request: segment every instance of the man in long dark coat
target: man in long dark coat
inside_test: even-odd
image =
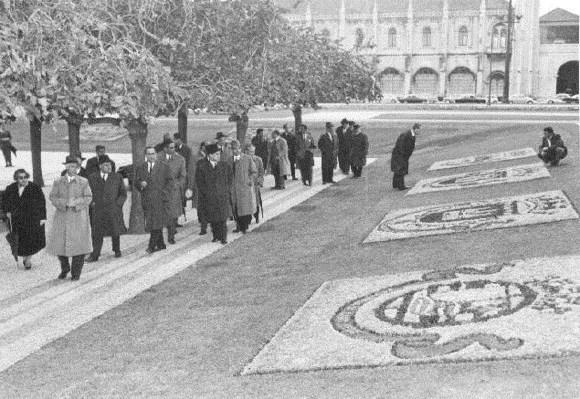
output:
[[[257,129],[254,137],[252,137],[251,142],[255,149],[255,154],[261,158],[265,168],[267,167],[268,157],[268,147],[269,147],[267,138],[264,135],[262,128]]]
[[[205,160],[199,162],[196,172],[196,184],[198,191],[198,203],[202,206],[204,215],[211,226],[213,235],[213,242],[219,241],[223,244],[227,244],[227,221],[231,215],[231,200],[230,196],[233,179],[233,173],[231,164],[224,161],[220,161],[220,148],[215,144],[206,145],[207,156]]]
[[[539,146],[538,153],[538,157],[544,161],[545,163],[549,163],[553,166],[557,166],[562,158],[563,159],[567,156],[568,150],[559,134],[555,134],[552,127],[545,127],[544,130],[544,134],[541,145]]]
[[[337,165],[337,160],[338,146],[337,139],[333,131],[333,124],[327,121],[325,126],[326,132],[320,136],[318,143],[318,147],[320,150],[322,158],[322,184],[335,183],[333,179],[333,172]]]
[[[394,189],[405,190],[409,188],[405,186],[404,177],[408,173],[409,159],[413,152],[415,147],[416,136],[421,128],[421,124],[415,123],[410,130],[400,134],[392,151],[391,165],[391,169],[394,174],[392,184]]]
[[[335,131],[338,141],[338,163],[340,168],[344,174],[348,175],[350,171],[350,138],[347,134],[348,124],[348,119],[342,119],[341,124]]]
[[[352,168],[354,174],[354,178],[360,178],[362,174],[362,169],[366,164],[369,145],[367,135],[362,132],[361,127],[356,123],[353,128],[353,133],[351,138],[350,149],[350,164]]]
[[[110,235],[112,242],[112,248],[116,258],[121,257],[120,242],[120,235],[126,233],[126,229],[123,217],[123,206],[127,198],[127,194],[122,176],[112,171],[112,162],[106,155],[99,157],[99,165],[100,171],[90,175],[88,179],[93,196],[91,218],[93,251],[86,261],[89,262],[94,262],[98,260],[100,255],[103,243],[103,238]]]
[[[157,160],[157,155],[154,147],[148,146],[145,151],[146,161],[136,169],[134,186],[141,192],[141,200],[145,216],[145,230],[150,233],[150,238],[147,252],[151,254],[156,251],[166,249],[163,237],[162,229],[167,223],[167,219],[165,210],[169,205],[173,183],[169,167],[164,163]]]
[[[102,157],[106,157],[110,161],[113,174],[116,171],[115,162],[108,157],[105,146],[101,145],[97,145],[95,148],[96,156],[88,159],[86,163],[86,172],[87,176],[89,176],[100,171],[100,167],[99,160]]]
[[[312,137],[308,131],[306,125],[302,124],[299,128],[296,136],[297,142],[297,161],[301,174],[301,179],[304,185],[311,186],[312,184],[312,170],[314,163],[314,161],[312,149],[315,148]]]
[[[30,175],[23,169],[18,169],[14,174],[15,183],[10,184],[5,190],[1,204],[3,210],[10,220],[13,232],[15,232],[18,238],[18,248],[17,255],[24,257],[24,266],[27,270],[31,269],[31,257],[45,247],[46,241],[45,233],[46,211],[46,206],[45,197],[41,188],[34,183],[29,181]]]
[[[296,161],[297,141],[296,136],[289,128],[287,124],[283,124],[283,131],[281,137],[286,141],[288,148],[288,157],[290,164],[290,168],[292,180],[297,180],[295,172],[296,166]]]

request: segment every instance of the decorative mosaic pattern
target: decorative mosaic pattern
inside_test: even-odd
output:
[[[510,183],[521,182],[541,178],[550,177],[550,173],[546,168],[543,163],[535,163],[504,168],[470,172],[427,179],[420,180],[407,194],[408,195],[431,192],[443,191],[486,186],[505,183]]]
[[[488,200],[428,206],[389,212],[365,240],[364,243],[386,241],[424,236],[523,226],[533,224],[552,222],[579,218],[577,214],[569,200],[563,192],[558,190],[519,196],[515,196]]]
[[[429,362],[444,362],[475,361],[497,359],[559,356],[580,351],[580,257],[570,257],[521,260],[503,264],[475,265],[425,273],[409,273],[325,282],[245,368],[242,374],[300,371]]]
[[[429,171],[462,167],[475,165],[494,162],[525,158],[538,155],[532,148],[525,148],[503,152],[494,153],[485,155],[471,156],[463,158],[434,162],[428,170]]]

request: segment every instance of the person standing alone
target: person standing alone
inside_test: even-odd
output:
[[[408,173],[409,163],[409,159],[414,151],[416,138],[422,125],[415,123],[410,130],[407,131],[400,134],[392,151],[391,166],[391,171],[394,173],[392,185],[394,189],[405,190],[410,187],[405,186],[404,177]]]
[[[333,179],[333,173],[337,163],[337,154],[338,146],[337,139],[333,132],[333,124],[327,121],[325,126],[326,132],[319,138],[318,147],[320,149],[322,160],[322,184],[335,183]]]
[[[349,162],[354,174],[354,178],[360,178],[362,175],[362,169],[366,164],[369,145],[367,135],[362,132],[361,128],[358,124],[354,124],[351,140],[349,159]]]

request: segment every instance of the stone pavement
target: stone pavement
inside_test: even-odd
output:
[[[147,235],[123,236],[121,240],[123,258],[117,259],[108,254],[108,239],[105,240],[104,255],[99,262],[86,264],[79,283],[55,280],[59,270],[57,260],[43,251],[33,258],[33,269],[25,272],[21,264],[17,267],[6,244],[1,245],[3,256],[0,260],[0,372],[43,346],[154,285],[193,265],[199,260],[223,247],[219,243],[211,243],[211,234],[199,237],[196,217],[190,208],[184,228],[180,229],[176,238],[177,244],[152,255],[145,254]],[[320,159],[316,158],[313,187],[305,187],[298,181],[289,181],[286,190],[276,191],[270,189],[273,185],[273,176],[266,176],[263,192],[264,222],[284,212],[328,187],[321,185],[320,172]],[[51,205],[46,205],[49,212],[46,232],[50,231],[53,210]],[[242,234],[229,234],[229,242],[240,238]],[[335,180],[342,180],[345,176],[337,173]],[[61,159],[54,154],[46,158]],[[252,224],[250,230],[260,226]],[[114,160],[122,158],[115,154]],[[128,205],[125,213],[128,218]]]

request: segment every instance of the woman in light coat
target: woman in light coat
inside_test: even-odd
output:
[[[233,166],[234,174],[232,188],[232,206],[237,224],[237,229],[233,232],[246,232],[256,210],[256,198],[254,186],[257,170],[256,166],[251,156],[242,153],[240,143],[236,140],[232,141],[233,161]]]

